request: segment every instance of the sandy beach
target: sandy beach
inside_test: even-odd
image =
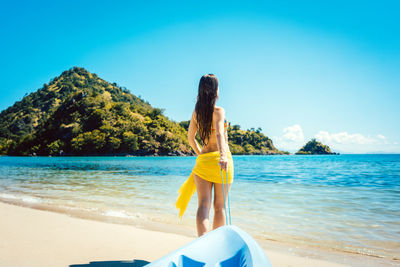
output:
[[[1,216],[0,227],[0,266],[14,267],[57,266],[126,266],[129,262],[131,266],[142,266],[147,262],[155,260],[194,239],[183,235],[141,229],[128,225],[113,224],[71,217],[67,215],[8,204],[0,203],[0,212]],[[266,253],[269,257],[273,266],[325,266],[329,267],[352,266],[328,261],[298,256],[266,249]],[[372,262],[366,261],[358,265],[369,266],[377,266]]]

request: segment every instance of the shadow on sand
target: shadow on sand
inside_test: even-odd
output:
[[[88,264],[73,264],[69,266],[71,267],[141,267],[146,265],[150,263],[150,262],[142,260],[138,260],[136,259],[132,261],[95,261],[91,262]]]

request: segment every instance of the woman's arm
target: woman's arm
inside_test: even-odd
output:
[[[198,156],[201,152],[201,149],[195,138],[197,130],[197,125],[195,117],[195,112],[193,112],[191,120],[189,125],[188,132],[188,141],[190,145],[193,149]]]
[[[225,142],[224,127],[225,112],[223,108],[218,108],[215,112],[215,120],[216,124],[215,126],[216,132],[216,136],[218,149],[220,153],[220,160],[219,165],[220,163],[221,168],[227,170],[228,166],[227,165],[228,163],[227,154]]]

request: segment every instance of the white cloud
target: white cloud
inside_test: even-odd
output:
[[[282,137],[283,140],[295,142],[303,142],[304,140],[304,136],[303,131],[300,125],[296,124],[295,125],[287,127],[283,129],[284,134]]]
[[[382,140],[386,140],[386,137],[381,134],[378,134],[377,137],[378,138]]]
[[[387,139],[384,135],[380,134],[378,134],[377,137],[381,142],[381,143],[385,144],[389,144],[388,140]]]
[[[332,133],[331,134],[325,131],[319,131],[315,136],[315,138],[324,143],[337,144],[358,144],[362,145],[371,144],[377,144],[386,143],[386,137],[380,134],[375,138],[371,137],[367,137],[359,133],[349,134],[348,132]]]
[[[296,124],[295,125],[289,126],[283,129],[283,136],[273,137],[274,143],[275,146],[279,149],[288,151],[292,152],[296,152],[303,144],[304,146],[304,136],[303,131],[300,125]]]

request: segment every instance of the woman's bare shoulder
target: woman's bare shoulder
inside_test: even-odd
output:
[[[224,108],[219,106],[215,106],[214,109],[215,112],[225,112]]]
[[[217,118],[224,118],[225,116],[225,111],[222,107],[216,106],[214,108],[214,113],[213,115]]]

